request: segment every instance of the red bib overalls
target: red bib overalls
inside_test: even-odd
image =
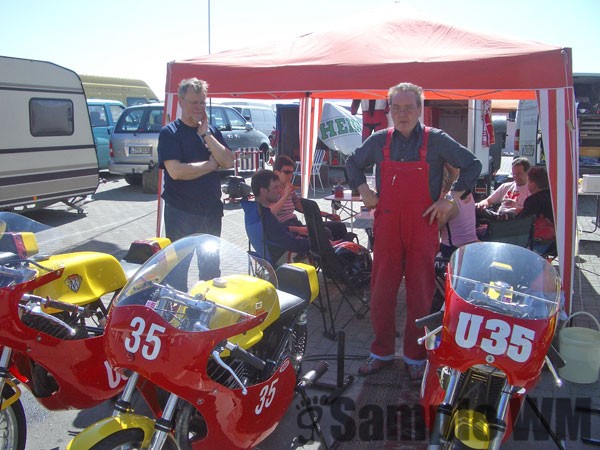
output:
[[[404,275],[406,288],[406,324],[404,334],[404,356],[414,360],[422,360],[426,358],[425,348],[416,342],[423,333],[423,329],[418,329],[414,323],[416,319],[429,314],[435,285],[434,259],[439,247],[438,225],[436,221],[429,226],[429,217],[422,217],[423,213],[432,203],[429,191],[429,166],[426,161],[429,128],[424,127],[423,142],[419,150],[419,161],[400,162],[391,160],[390,151],[393,128],[388,129],[381,168],[380,198],[375,211],[374,234],[375,238],[371,286],[371,316],[375,339],[371,346],[371,353],[387,359],[395,354],[396,322],[396,308],[399,286]]]

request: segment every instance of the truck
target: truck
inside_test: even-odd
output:
[[[82,74],[80,76],[87,99],[88,98],[94,98],[116,100],[122,102],[126,107],[142,104],[157,102],[159,101],[157,96],[147,84],[142,80],[107,76],[89,75]]]
[[[3,163],[0,167],[0,210],[17,210],[39,208],[62,201],[82,214],[81,202],[88,196],[95,193],[99,182],[98,163],[86,100],[81,80],[75,72],[50,62],[0,56],[0,107],[3,111],[0,123],[0,153]]]
[[[600,74],[589,74],[575,73],[573,77],[577,115],[577,133],[579,140],[580,153],[579,162],[579,174],[600,174]],[[536,100],[524,100],[519,102],[516,118],[516,127],[514,148],[515,156],[523,156],[528,158],[532,165],[545,164],[544,145],[539,127],[539,112]]]

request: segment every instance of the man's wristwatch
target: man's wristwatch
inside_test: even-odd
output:
[[[201,134],[201,135],[202,138],[206,138],[208,134],[209,135],[211,135],[212,134],[210,130],[207,130],[205,133]]]
[[[457,206],[457,203],[453,196],[449,193],[444,197],[444,198],[451,203]]]

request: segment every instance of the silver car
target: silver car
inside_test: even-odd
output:
[[[143,172],[151,165],[158,162],[157,148],[159,133],[162,127],[163,113],[163,103],[153,103],[129,107],[124,110],[117,123],[111,138],[111,161],[109,165],[109,172],[123,175],[128,184],[141,184]],[[211,125],[220,130],[229,148],[234,151],[241,148],[257,148],[266,153],[270,149],[268,136],[254,128],[251,123],[246,121],[237,111],[230,107],[213,105],[209,110]]]

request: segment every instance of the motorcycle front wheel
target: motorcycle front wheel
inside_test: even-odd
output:
[[[27,430],[26,425],[26,420],[24,410],[20,400],[18,400],[0,413],[0,450],[25,450]],[[5,385],[2,393],[3,399],[10,398],[13,394],[12,390],[9,386]]]
[[[141,444],[143,440],[144,436],[143,430],[134,428],[130,429],[122,430],[103,439],[94,445],[90,450],[142,450]],[[178,448],[172,437],[168,436],[161,450],[178,450]]]

